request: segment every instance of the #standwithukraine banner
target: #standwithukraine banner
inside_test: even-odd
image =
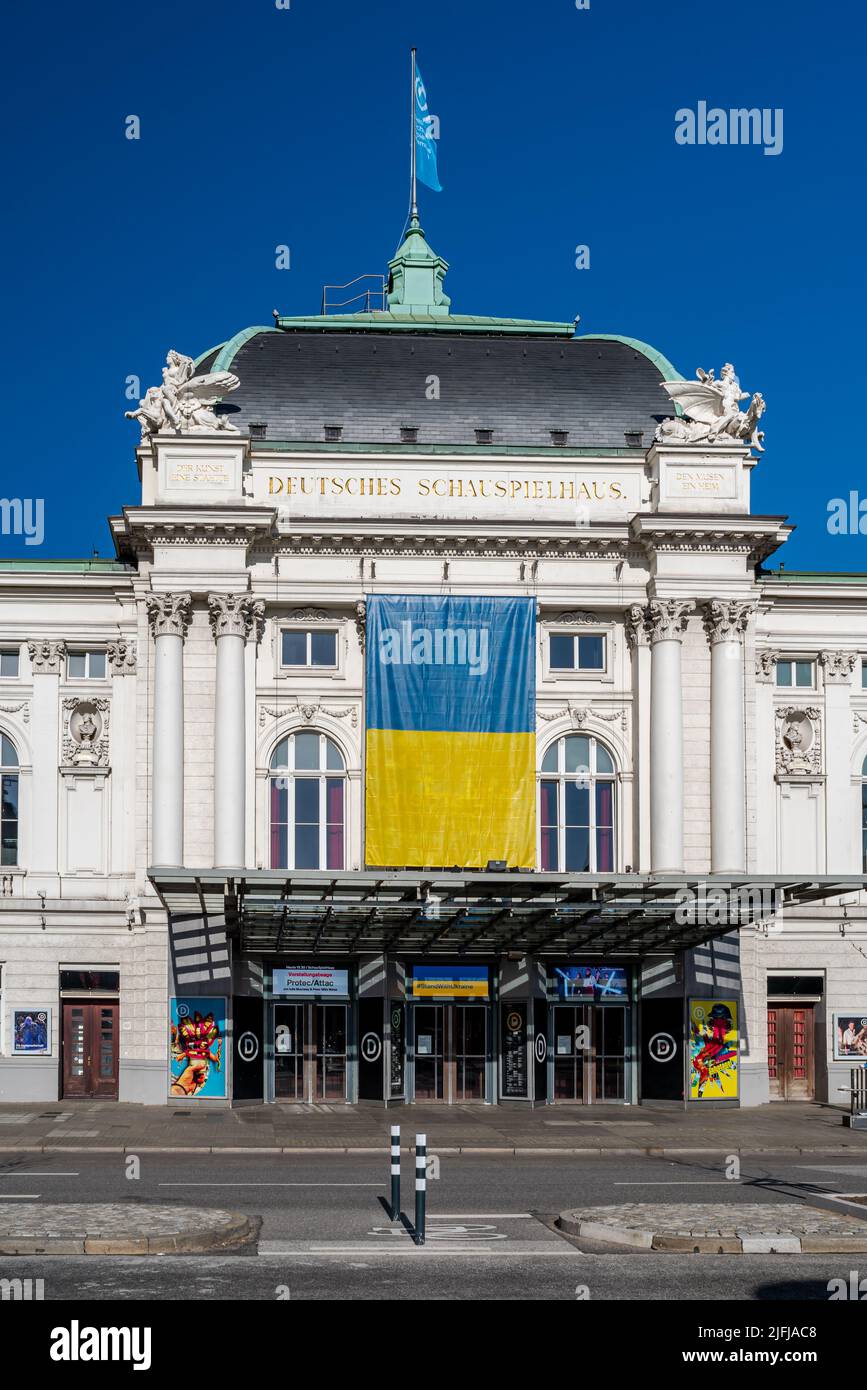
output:
[[[509,868],[535,866],[535,598],[374,596],[367,598],[366,863],[373,866],[485,868],[489,860],[504,860]]]

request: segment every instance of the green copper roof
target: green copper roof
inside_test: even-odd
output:
[[[39,559],[22,558],[0,560],[0,572],[59,572],[85,574],[89,572],[104,573],[109,572],[128,573],[134,571],[135,566],[115,560],[98,558],[90,559]]]
[[[867,572],[820,572],[773,570],[761,570],[758,575],[759,579],[795,584],[826,584],[855,585],[867,583]]]
[[[414,311],[398,315],[390,311],[367,311],[346,315],[282,317],[277,320],[278,329],[285,331],[373,331],[380,330],[427,331],[436,330],[453,333],[513,334],[570,338],[574,336],[574,324],[567,323],[468,315],[436,316]]]
[[[665,356],[650,345],[640,340],[627,336],[616,334],[595,333],[591,334],[576,335],[576,340],[583,341],[616,341],[631,347],[642,354],[660,370],[665,380],[684,380],[681,374]]]

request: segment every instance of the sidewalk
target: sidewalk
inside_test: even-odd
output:
[[[244,1248],[257,1238],[260,1220],[229,1211],[184,1207],[154,1206],[134,1203],[114,1204],[29,1204],[0,1208],[0,1255],[71,1254],[100,1255],[161,1255],[230,1252]]]
[[[195,1102],[149,1107],[122,1103],[85,1101],[0,1105],[0,1152],[166,1152],[277,1153],[386,1152],[390,1125],[400,1124],[403,1149],[411,1148],[416,1133],[426,1133],[429,1152],[515,1156],[612,1155],[638,1153],[830,1153],[867,1154],[867,1132],[852,1131],[843,1124],[843,1110],[819,1105],[778,1104],[743,1110],[695,1106],[690,1108],[545,1106],[533,1110],[490,1106],[404,1106],[272,1105],[226,1110]]]

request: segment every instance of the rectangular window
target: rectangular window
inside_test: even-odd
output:
[[[281,634],[281,664],[285,667],[337,668],[337,632],[333,630],[284,630]]]
[[[550,633],[549,638],[549,664],[552,671],[566,670],[601,671],[605,670],[605,636],[600,634],[572,634]]]
[[[0,678],[16,679],[19,674],[19,652],[17,648],[15,649],[6,649],[0,650]]]
[[[779,660],[776,667],[776,686],[784,688],[791,688],[812,689],[815,685],[815,663],[810,660]]]
[[[106,655],[104,651],[89,650],[69,651],[67,662],[67,675],[70,680],[104,680],[106,675]]]
[[[867,661],[862,660],[861,665],[861,687],[867,689]]]

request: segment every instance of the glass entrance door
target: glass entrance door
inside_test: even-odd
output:
[[[304,1101],[304,1004],[289,1005],[276,1005],[274,1010],[275,1026],[274,1056],[275,1060],[275,1100]]]
[[[315,1066],[315,1099],[327,1101],[345,1101],[347,1096],[347,1005],[318,1004],[313,1009]]]
[[[454,1028],[455,1078],[455,1101],[483,1101],[485,1097],[485,1078],[487,1051],[487,1023],[488,1009],[475,1005],[460,1005],[455,1006]]]
[[[626,1054],[626,1008],[618,1005],[556,1005],[553,1012],[554,1101],[585,1103],[625,1100]]]
[[[446,1006],[439,1004],[427,1005],[417,1005],[414,1009],[415,1047],[415,1100],[420,1101],[434,1101],[446,1099],[444,1085],[445,1038],[444,1030]]]

